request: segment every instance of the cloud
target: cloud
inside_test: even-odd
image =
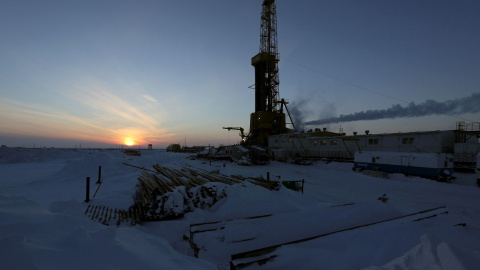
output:
[[[111,129],[112,136],[116,137],[116,141],[123,141],[125,137],[133,137],[142,142],[148,138],[158,141],[176,135],[161,126],[167,113],[163,112],[159,106],[146,106],[138,97],[157,103],[156,99],[148,95],[139,95],[130,88],[126,87],[120,89],[97,81],[92,81],[75,87],[75,91],[69,94],[71,98],[95,111],[95,120],[105,126]]]
[[[154,98],[147,95],[140,95],[128,87],[120,88],[97,81],[92,80],[73,87],[62,92],[63,99],[48,102],[54,105],[49,106],[4,98],[0,98],[0,112],[2,116],[0,123],[2,127],[0,133],[4,134],[59,138],[68,139],[87,140],[115,144],[123,144],[126,137],[133,137],[139,144],[154,143],[165,143],[176,135],[162,126],[162,121],[165,121],[166,113],[158,106],[150,106],[141,100],[146,99],[152,102],[157,102]]]
[[[143,98],[149,101],[156,103],[158,103],[158,101],[153,97],[149,95],[143,94],[145,95],[142,95]]]
[[[17,101],[0,97],[0,113],[5,116],[1,121],[2,133],[11,134],[33,135],[47,137],[51,136],[56,137],[70,138],[74,137],[91,138],[95,137],[89,134],[102,131],[106,128],[84,118],[71,115],[59,110],[41,105]]]

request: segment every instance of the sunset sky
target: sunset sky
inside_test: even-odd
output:
[[[261,0],[232,0],[84,1],[7,1],[0,3],[0,145],[30,147],[106,147],[132,144],[144,146],[150,143],[158,148],[173,143],[192,145],[212,145],[237,143],[240,138],[236,131],[222,130],[226,126],[243,127],[248,131],[250,113],[254,111],[254,91],[248,87],[254,84],[254,70],[249,61],[259,50]],[[277,0],[280,83],[280,96],[290,101],[290,107],[299,119],[307,122],[370,110],[384,110],[396,105],[420,104],[429,99],[442,102],[465,98],[480,92],[480,1],[458,1],[310,0]],[[480,121],[480,109],[429,116],[356,121],[324,125],[334,132],[341,127],[348,133],[369,129],[371,133],[447,129],[454,129],[457,121]],[[321,126],[300,126],[306,129]]]

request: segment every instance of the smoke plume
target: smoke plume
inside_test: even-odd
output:
[[[305,108],[306,104],[307,104],[307,100],[298,100],[290,103],[289,110],[289,112],[295,125],[297,129],[301,128],[304,124],[305,119],[304,110],[300,110],[300,108]]]
[[[316,111],[316,117],[321,118],[328,118],[333,117],[336,113],[336,106],[334,103],[323,100],[313,99],[297,99],[289,104],[289,111],[294,123],[297,130],[303,130],[305,125],[306,125],[305,120],[310,116]],[[317,109],[320,108],[320,111]]]
[[[391,108],[379,110],[369,110],[346,115],[341,115],[338,117],[332,117],[311,121],[305,122],[305,125],[322,125],[334,123],[358,121],[363,120],[373,120],[398,118],[417,117],[442,114],[450,115],[466,113],[475,113],[480,112],[480,93],[475,93],[470,96],[443,102],[438,102],[430,99],[418,105],[412,102],[406,106],[402,106],[398,104],[392,106]]]

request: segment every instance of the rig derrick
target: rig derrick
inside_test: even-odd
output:
[[[255,69],[255,110],[250,117],[250,132],[246,139],[246,145],[252,145],[267,146],[268,136],[289,132],[286,126],[285,115],[282,107],[288,103],[284,99],[279,99],[279,72],[278,65],[279,59],[277,37],[277,20],[275,0],[264,0],[262,6],[260,36],[260,44],[259,53],[252,57],[251,62]]]

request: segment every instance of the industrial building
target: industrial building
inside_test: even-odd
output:
[[[292,158],[324,158],[342,160],[352,160],[356,151],[408,152],[429,153],[449,153],[454,155],[454,160],[457,168],[474,166],[477,154],[480,150],[479,136],[480,134],[480,123],[471,123],[459,122],[455,130],[395,133],[375,134],[371,134],[367,131],[363,134],[346,135],[345,133],[335,133],[317,129],[309,132],[299,132],[269,136],[268,142],[270,157],[277,160],[286,161]]]

